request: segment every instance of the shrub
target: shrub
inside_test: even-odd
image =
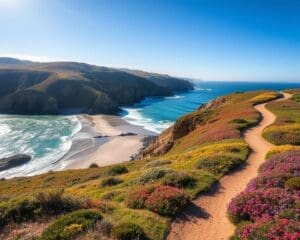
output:
[[[96,223],[98,221],[102,219],[101,215],[95,211],[91,210],[79,210],[60,217],[52,224],[42,233],[41,240],[63,240],[70,239],[84,231],[88,228],[93,227]]]
[[[171,173],[166,175],[163,179],[162,183],[165,185],[179,187],[192,187],[194,186],[196,181],[194,178],[183,172],[173,172]]]
[[[300,145],[300,124],[295,123],[297,124],[287,124],[282,126],[278,125],[273,125],[264,129],[263,132],[263,137],[265,138],[272,143],[276,145],[290,144],[293,145]]]
[[[296,177],[295,177],[288,179],[285,183],[285,187],[289,189],[298,190],[300,190],[300,176]]]
[[[95,163],[91,163],[93,164],[90,164],[89,168],[98,168],[99,166]]]
[[[111,186],[119,184],[123,182],[124,181],[118,178],[112,177],[108,177],[106,178],[105,178],[101,181],[100,186],[102,187]]]
[[[269,173],[267,174],[262,174],[258,176],[258,177],[251,180],[248,185],[247,189],[256,190],[264,188],[266,189],[271,188],[284,188],[285,183],[288,179],[292,177],[292,175],[288,173],[286,174]]]
[[[0,203],[0,227],[2,227],[10,222],[14,222],[17,223],[29,220],[35,218],[35,212],[37,208],[38,210],[38,206],[36,202],[29,199],[24,199],[14,202],[10,201],[8,202],[4,202]]]
[[[151,161],[144,165],[146,166],[143,167],[147,168],[151,168],[160,166],[170,164],[171,162],[172,161],[162,160],[155,160]]]
[[[139,226],[133,223],[125,223],[113,228],[112,233],[114,237],[118,240],[146,240],[147,238],[142,228]]]
[[[279,219],[277,218],[273,220],[267,217],[261,220],[254,223],[249,223],[242,226],[237,230],[236,234],[238,238],[237,239],[250,239],[273,240],[277,240],[282,239],[291,240],[295,240],[300,238],[299,226],[299,222],[289,219]]]
[[[141,209],[145,207],[145,201],[149,198],[150,194],[154,191],[155,187],[154,186],[150,186],[144,187],[144,186],[136,190],[129,192],[126,198],[125,203],[127,207],[135,209]]]
[[[73,197],[69,197],[63,196],[63,189],[58,191],[40,192],[35,195],[35,200],[37,203],[40,209],[42,214],[58,214],[62,212],[67,212],[76,210],[80,208],[82,203],[77,199]]]
[[[114,166],[109,169],[108,169],[107,173],[109,174],[107,175],[118,175],[128,173],[128,169],[124,166],[118,165],[116,166]]]
[[[175,187],[167,186],[159,186],[154,189],[154,190],[145,201],[145,205],[147,209],[163,216],[173,216],[181,210],[189,201],[188,197],[187,196],[184,191]]]
[[[295,196],[284,189],[275,189],[251,190],[243,192],[239,195],[231,200],[228,210],[229,215],[231,220],[236,223],[246,220],[255,221],[261,217],[261,216],[266,215],[273,217],[279,215],[284,214],[286,210],[291,209],[295,209],[296,201]]]
[[[298,168],[299,170],[300,162],[300,153],[299,149],[294,151],[290,151],[282,153],[275,154],[270,157],[266,162],[259,167],[259,172],[262,173],[267,173],[272,171],[274,172],[293,173]]]
[[[174,172],[173,171],[173,170],[168,168],[158,167],[153,167],[155,168],[150,168],[144,171],[141,175],[137,177],[136,182],[138,184],[144,184],[154,182],[163,177],[168,173]]]
[[[223,175],[227,173],[235,167],[242,163],[243,161],[242,159],[229,155],[218,155],[220,156],[206,157],[202,158],[196,163],[196,167],[210,172],[214,174],[219,174]]]

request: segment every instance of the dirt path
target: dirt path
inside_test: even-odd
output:
[[[235,227],[228,219],[226,214],[228,204],[233,197],[234,197],[244,189],[249,181],[256,176],[258,167],[263,163],[266,153],[273,145],[265,140],[264,139],[261,134],[263,129],[274,122],[276,117],[269,111],[265,107],[266,104],[260,104],[255,107],[262,115],[262,121],[256,127],[252,128],[245,133],[245,140],[249,145],[252,151],[247,160],[247,165],[243,168],[233,173],[223,177],[220,181],[219,186],[211,193],[203,195],[193,202],[194,204],[191,206],[180,216],[172,224],[171,231],[167,239],[170,240],[227,240],[234,232]],[[291,96],[288,94],[284,94],[284,98],[274,101],[283,101]]]

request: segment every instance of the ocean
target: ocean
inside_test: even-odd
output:
[[[0,172],[0,178],[7,177],[25,176],[39,174],[53,169],[58,170],[63,168],[63,161],[59,161],[68,153],[74,141],[81,133],[82,123],[77,116],[28,116],[6,115],[0,115],[0,158],[8,157],[16,154],[27,154],[32,156],[32,160],[27,164],[4,171]],[[279,90],[295,87],[300,88],[300,83],[285,83],[223,82],[199,82],[195,84],[195,89],[191,91],[183,93],[176,93],[173,97],[148,98],[130,107],[123,107],[120,114],[123,119],[133,124],[142,126],[146,129],[158,134],[169,126],[179,117],[194,110],[201,105],[215,98],[232,92],[264,89]],[[87,138],[90,136],[81,136]]]
[[[171,125],[179,117],[194,110],[201,105],[210,101],[217,97],[238,91],[265,90],[282,90],[290,88],[300,88],[300,79],[298,83],[255,82],[212,82],[204,81],[195,83],[195,90],[183,93],[178,93],[171,97],[164,97],[148,98],[130,107],[124,107],[121,114],[123,119],[133,124],[143,126],[148,130],[159,133]]]

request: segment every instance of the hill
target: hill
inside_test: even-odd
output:
[[[281,95],[275,92],[257,91],[255,92],[237,93],[219,98],[189,114],[177,120],[175,124],[159,136],[155,142],[145,151],[143,159],[107,167],[51,172],[36,176],[2,180],[0,186],[0,227],[4,234],[21,233],[20,237],[42,236],[42,239],[93,239],[97,236],[108,235],[114,239],[131,239],[139,237],[143,239],[165,239],[170,229],[170,221],[189,202],[210,189],[225,175],[235,168],[245,163],[249,152],[249,146],[243,139],[243,131],[259,122],[261,114],[253,107],[258,104],[279,98]],[[130,238],[122,238],[122,234],[129,236],[135,236]],[[200,213],[201,209],[194,209],[195,213]],[[100,217],[105,220],[99,221]]]
[[[74,62],[62,62],[38,63],[8,58],[0,58],[0,112],[5,113],[28,114],[57,114],[66,109],[72,109],[78,112],[83,112],[92,114],[99,113],[112,113],[118,111],[119,106],[133,104],[147,97],[154,96],[170,96],[176,91],[185,91],[193,89],[192,84],[187,81],[165,75],[150,73],[144,75],[135,73],[128,70],[124,71],[122,70]]]

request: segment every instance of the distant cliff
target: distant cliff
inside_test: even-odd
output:
[[[94,114],[97,113],[114,113],[123,105],[129,105],[151,96],[170,96],[176,91],[185,91],[193,89],[191,82],[165,75],[150,73],[134,70],[125,70],[96,66],[83,63],[67,62],[38,63],[9,58],[0,58],[0,113],[33,114],[57,114],[66,109],[72,109],[81,112]]]

